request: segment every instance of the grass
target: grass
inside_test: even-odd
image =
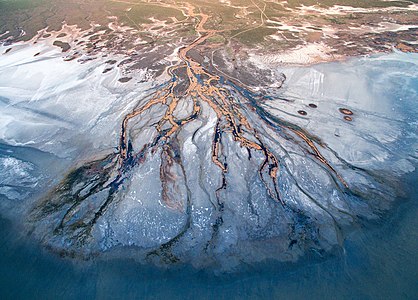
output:
[[[147,24],[151,23],[150,18],[154,18],[160,20],[166,20],[175,17],[179,21],[184,21],[185,17],[180,10],[150,4],[143,3],[133,6],[131,10],[126,13],[130,20],[138,24]]]
[[[245,44],[252,45],[261,43],[265,41],[265,37],[272,34],[276,33],[277,31],[276,29],[264,27],[258,27],[240,34],[235,37],[237,39],[241,42]]]
[[[4,14],[5,13],[21,9],[28,9],[36,7],[42,4],[46,1],[44,0],[0,0],[0,16]]]
[[[221,35],[216,35],[212,37],[211,37],[207,40],[209,44],[210,43],[217,44],[221,43],[225,43],[226,39]]]
[[[302,5],[308,6],[317,5],[319,2],[321,6],[327,7],[335,5],[340,5],[365,8],[380,7],[389,7],[393,6],[398,7],[407,7],[410,3],[402,1],[393,1],[371,0],[325,0],[321,1],[313,0],[289,0],[288,2],[290,7],[296,7]]]

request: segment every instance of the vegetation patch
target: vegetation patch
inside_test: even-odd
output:
[[[242,42],[242,43],[252,45],[264,42],[266,37],[273,34],[277,32],[277,30],[272,28],[263,27],[259,27],[241,33],[236,36],[235,38]]]

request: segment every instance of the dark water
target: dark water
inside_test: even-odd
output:
[[[103,299],[181,299],[216,299],[270,298],[279,299],[418,299],[418,204],[416,180],[417,172],[409,177],[409,199],[400,199],[398,207],[377,224],[373,224],[368,228],[359,228],[348,237],[341,252],[314,262],[302,262],[298,264],[267,264],[249,267],[235,274],[214,275],[212,271],[199,271],[181,267],[175,269],[165,270],[144,266],[131,260],[108,260],[81,264],[61,259],[32,244],[19,234],[19,229],[12,226],[10,222],[0,219],[0,290],[2,299],[84,299],[88,298]]]

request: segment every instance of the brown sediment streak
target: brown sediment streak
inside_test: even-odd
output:
[[[173,173],[172,169],[176,163],[172,153],[173,151],[169,145],[165,145],[162,150],[161,157],[162,162],[160,168],[160,177],[162,184],[162,201],[169,207],[173,209],[182,211],[184,206],[180,203],[173,201],[172,197],[170,197],[170,190],[169,186],[175,186],[177,180],[177,176]],[[179,192],[175,187],[173,192]]]
[[[347,188],[348,188],[348,184],[346,182],[330,164],[323,156],[313,142],[303,133],[299,131],[293,129],[289,129],[292,131],[297,135],[303,139],[313,151],[313,155],[321,162],[325,165],[326,165],[328,169],[332,171],[341,183]]]
[[[219,118],[215,127],[215,132],[213,142],[212,155],[212,159],[215,164],[225,173],[227,172],[227,167],[223,163],[219,161],[219,154],[221,138],[221,132]]]
[[[174,71],[180,68],[185,68],[188,82],[187,90],[181,95],[174,95],[174,89],[177,84],[176,80],[172,80],[170,84],[158,93],[148,102],[140,108],[135,110],[126,116],[123,122],[120,149],[121,162],[128,157],[127,148],[128,140],[127,133],[129,120],[139,115],[146,110],[157,104],[162,104],[167,106],[166,112],[156,127],[157,131],[162,133],[163,125],[169,124],[169,128],[164,134],[163,138],[168,139],[176,134],[181,127],[191,121],[196,119],[201,112],[200,101],[204,102],[216,113],[217,121],[214,131],[214,136],[212,144],[212,160],[225,174],[228,170],[227,164],[221,161],[220,157],[222,150],[222,133],[231,133],[235,142],[237,142],[248,150],[261,151],[264,156],[264,160],[259,169],[260,176],[271,196],[284,205],[284,201],[280,198],[277,180],[279,169],[279,160],[263,143],[261,138],[241,111],[239,106],[227,89],[217,86],[220,77],[205,71],[202,66],[187,55],[190,50],[203,43],[218,31],[204,28],[209,16],[202,13],[194,14],[194,8],[189,6],[187,10],[190,17],[201,17],[195,28],[199,37],[190,44],[179,49],[178,55],[183,64],[169,68],[168,73],[174,78]],[[316,159],[322,163],[347,187],[346,183],[342,178],[321,154],[313,142],[302,132],[289,127],[289,129],[306,142]],[[193,101],[193,111],[189,116],[181,120],[175,118],[174,113],[181,99],[191,97]],[[251,140],[244,136],[243,130],[255,139]],[[264,174],[268,175],[271,184],[267,182]],[[161,181],[171,180],[162,176]],[[206,79],[202,80],[203,75]]]
[[[221,195],[227,189],[229,168],[223,149],[226,134],[241,147],[246,149],[250,161],[254,152],[260,153],[262,161],[258,166],[258,175],[267,192],[273,200],[286,207],[286,201],[280,195],[279,181],[281,162],[274,152],[266,143],[271,138],[260,132],[251,123],[253,116],[271,130],[283,130],[284,138],[289,139],[298,144],[324,166],[337,184],[337,179],[347,188],[347,184],[320,152],[316,145],[325,147],[319,140],[298,126],[278,119],[270,121],[255,103],[248,97],[242,94],[238,87],[220,83],[220,77],[210,73],[188,55],[189,51],[202,44],[218,31],[204,28],[209,16],[202,13],[194,14],[194,8],[187,6],[188,17],[200,17],[199,21],[195,28],[199,36],[190,44],[180,49],[178,53],[181,62],[174,66],[167,68],[167,73],[171,76],[171,80],[144,98],[123,118],[118,151],[101,160],[85,164],[70,174],[54,193],[58,195],[40,209],[39,219],[55,210],[59,211],[67,204],[66,212],[56,230],[57,234],[69,235],[77,243],[83,243],[91,234],[92,227],[114,201],[118,201],[115,196],[124,180],[129,177],[133,166],[144,163],[149,153],[154,154],[160,146],[160,178],[162,190],[161,199],[167,207],[184,212],[188,215],[188,220],[181,232],[173,241],[185,233],[190,225],[191,200],[186,173],[181,156],[181,149],[177,136],[182,127],[200,117],[203,108],[207,107],[216,114],[216,123],[213,130],[211,149],[211,160],[221,171],[221,181],[215,192],[217,204],[210,200],[219,213],[213,229],[213,233],[222,222],[223,201]],[[154,126],[158,134],[134,153],[130,142],[129,129],[130,121],[156,106],[163,108],[163,115]],[[78,218],[77,223],[72,223],[82,204],[89,197],[103,191],[107,192],[102,203],[84,216]],[[175,113],[181,102],[192,100],[192,112],[181,118],[177,118]],[[241,103],[242,97],[250,101],[246,104],[251,106],[248,110]],[[187,88],[181,88],[185,81]],[[185,74],[185,78],[178,77]],[[349,112],[344,110],[347,116]]]
[[[217,118],[212,141],[212,161],[222,172],[222,180],[221,185],[216,191],[219,209],[223,206],[219,193],[226,188],[228,167],[226,160],[222,152],[222,142],[224,134],[230,134],[235,142],[239,143],[240,147],[246,148],[251,160],[251,151],[258,151],[264,158],[258,170],[259,175],[269,195],[284,206],[286,205],[280,194],[278,179],[280,168],[280,161],[273,152],[263,141],[262,137],[249,121],[239,103],[239,99],[235,99],[230,91],[219,84],[220,77],[207,72],[202,66],[187,55],[190,50],[203,43],[210,37],[214,35],[216,31],[203,28],[209,17],[202,13],[194,14],[194,9],[188,7],[189,17],[201,17],[195,28],[200,36],[190,44],[180,49],[178,53],[181,63],[166,69],[172,79],[164,87],[145,98],[130,112],[123,119],[118,151],[103,169],[106,173],[103,178],[88,195],[98,192],[107,188],[111,189],[109,195],[86,226],[91,226],[102,215],[113,200],[113,196],[119,185],[129,175],[125,174],[132,164],[145,162],[148,151],[155,151],[157,145],[162,146],[161,154],[160,177],[162,188],[162,200],[169,208],[183,211],[182,202],[176,201],[182,180],[178,180],[178,176],[182,176],[187,187],[184,170],[180,156],[180,149],[177,139],[177,134],[182,127],[200,116],[202,109],[201,103],[206,103],[215,113]],[[129,127],[130,121],[158,104],[165,108],[164,115],[154,126],[159,135],[147,144],[138,153],[129,153],[133,150],[129,140]],[[314,157],[325,166],[347,187],[347,183],[343,179],[319,151],[314,142],[303,130],[284,124],[278,124],[283,128],[292,132],[309,146]],[[190,99],[193,103],[192,113],[181,119],[176,118],[175,113],[177,106],[186,99]],[[66,213],[59,228],[64,228],[71,218],[76,212],[80,203],[88,196],[81,196],[76,192],[75,197],[76,201]],[[176,75],[176,71],[186,72],[188,86],[184,92],[176,92],[175,88],[179,85]],[[159,140],[165,141],[162,144],[157,144]],[[84,234],[89,234],[87,229]]]

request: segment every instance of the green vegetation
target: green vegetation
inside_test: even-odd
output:
[[[276,29],[264,27],[259,27],[241,33],[235,37],[237,39],[244,44],[253,45],[261,43],[265,41],[265,37],[272,34],[276,33],[277,31]]]
[[[325,19],[334,24],[339,24],[337,25],[345,24],[344,20],[343,20],[340,18],[325,18]]]
[[[325,7],[336,5],[341,5],[348,6],[365,8],[378,7],[389,7],[393,6],[402,7],[406,7],[412,3],[404,1],[394,1],[372,0],[324,0],[320,1],[314,0],[288,0],[289,6],[294,7],[303,5],[307,6],[318,5]]]
[[[7,12],[9,12],[21,9],[28,9],[36,7],[45,2],[45,0],[0,0],[0,16]]]
[[[207,40],[209,44],[210,43],[218,44],[221,43],[225,43],[226,39],[221,35],[216,35],[212,37]]]
[[[144,35],[144,41],[154,42],[163,36],[162,32],[166,30],[175,31],[178,36],[185,37],[197,34],[192,28],[198,20],[186,19],[182,11],[175,7],[185,7],[187,2],[195,8],[195,13],[202,12],[210,16],[209,20],[205,25],[205,29],[221,30],[224,37],[217,35],[208,40],[209,43],[224,43],[226,38],[234,37],[235,40],[251,46],[260,43],[265,43],[268,35],[274,34],[277,30],[266,26],[277,26],[273,23],[266,23],[261,27],[256,27],[262,23],[260,9],[264,9],[265,15],[273,21],[294,26],[300,24],[301,28],[309,24],[319,32],[322,25],[336,26],[346,24],[368,22],[364,14],[353,14],[342,16],[329,15],[327,16],[314,14],[296,15],[290,10],[284,9],[287,5],[291,7],[317,5],[324,7],[335,5],[343,5],[363,8],[397,6],[402,7],[410,5],[410,1],[358,0],[288,0],[286,4],[271,1],[251,0],[229,0],[230,4],[209,0],[150,0],[127,0],[127,2],[112,0],[0,0],[0,34],[9,31],[8,36],[12,36],[16,39],[30,39],[37,31],[47,27],[51,30],[59,30],[64,22],[71,25],[75,24],[84,30],[89,29],[91,23],[98,23],[105,26],[109,21],[108,16],[116,16],[121,23],[139,29]],[[161,27],[159,22],[152,28],[152,18],[164,21],[173,25]],[[291,40],[301,38],[288,32],[282,31],[283,36]],[[408,12],[408,17],[398,16],[409,22],[415,12]],[[269,46],[279,43],[270,39]],[[24,37],[19,37],[23,31],[27,33]],[[183,23],[174,24],[175,19]],[[151,26],[152,32],[147,31]]]
[[[154,5],[146,3],[142,3],[132,7],[129,11],[126,12],[126,18],[129,20],[125,20],[129,23],[135,22],[135,24],[146,24],[153,23],[148,19],[153,18],[160,20],[166,20],[175,17],[178,21],[182,21],[186,18],[181,11],[176,9]]]

